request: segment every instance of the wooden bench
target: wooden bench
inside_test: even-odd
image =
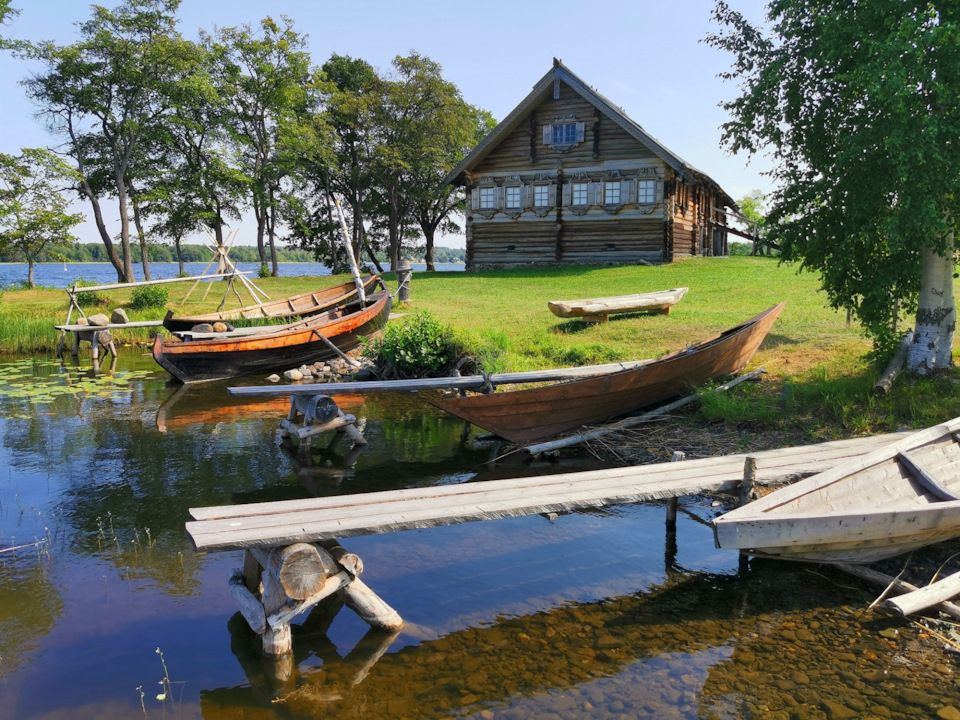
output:
[[[343,593],[346,603],[374,627],[395,630],[404,624],[399,615],[360,581],[362,562],[339,545],[338,540],[350,537],[516,516],[556,513],[615,504],[674,498],[711,491],[729,491],[740,486],[747,463],[756,467],[755,481],[767,483],[811,475],[843,461],[882,447],[903,434],[893,434],[730,456],[593,471],[338,496],[226,506],[193,508],[185,529],[198,551],[244,550],[244,568],[231,575],[231,589],[251,627],[263,637],[265,653],[276,656],[291,652],[289,622],[296,615],[336,592]]]

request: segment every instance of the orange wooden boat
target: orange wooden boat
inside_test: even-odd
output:
[[[583,425],[604,421],[677,395],[689,388],[721,376],[737,373],[743,369],[755,353],[784,307],[782,303],[718,335],[640,366],[615,373],[536,388],[498,393],[450,398],[432,401],[437,407],[518,444],[554,435]]]
[[[391,306],[391,296],[381,281],[378,291],[367,296],[364,307],[357,301],[268,332],[208,338],[167,343],[161,334],[157,336],[153,346],[153,356],[156,362],[185,384],[210,381],[296,368],[304,364],[335,357],[338,350],[342,352],[358,347],[361,337],[377,334],[387,323]]]
[[[331,310],[340,305],[357,301],[357,288],[355,282],[351,282],[278,300],[243,307],[235,309],[189,316],[175,316],[173,311],[169,311],[163,321],[164,328],[175,333],[191,330],[194,326],[205,323],[226,322],[235,323],[250,320],[273,320],[284,321],[295,317],[305,318]],[[365,293],[374,293],[380,280],[378,275],[372,275],[363,281]]]

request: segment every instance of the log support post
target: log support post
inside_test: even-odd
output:
[[[290,407],[287,417],[280,422],[281,438],[296,438],[298,445],[298,453],[304,457],[308,456],[313,437],[329,431],[336,431],[337,439],[345,435],[352,441],[352,445],[366,445],[367,441],[355,425],[357,417],[343,412],[332,398],[321,394],[308,396],[300,395],[290,395]]]
[[[676,532],[676,526],[679,497],[672,497],[667,500],[666,526],[667,532]],[[675,451],[670,462],[677,462],[685,460],[685,452],[681,451]]]
[[[759,496],[755,489],[755,485],[757,469],[757,462],[755,457],[749,456],[745,459],[743,478],[740,489],[740,502],[742,506],[754,500]]]
[[[251,548],[245,551],[243,570],[233,570],[228,579],[228,584],[242,615],[255,633],[261,636],[264,654],[277,664],[271,672],[282,681],[293,674],[291,620],[326,599],[337,595],[374,629],[395,633],[402,629],[404,622],[397,612],[385,602],[358,577],[363,571],[362,559],[342,548],[334,539],[319,543],[298,543],[279,548]]]

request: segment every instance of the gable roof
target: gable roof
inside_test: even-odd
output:
[[[562,81],[635,139],[645,146],[667,165],[690,183],[701,182],[720,193],[725,203],[736,210],[737,204],[712,178],[687,163],[646,132],[641,126],[626,115],[623,110],[585,83],[559,60],[554,58],[552,67],[538,82],[524,100],[479,143],[444,179],[444,184],[463,184],[463,172],[478,164],[511,132],[528,116],[529,112],[552,94],[555,82]]]

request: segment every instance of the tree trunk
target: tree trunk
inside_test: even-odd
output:
[[[34,279],[34,262],[32,258],[28,258],[28,281],[27,279],[28,288],[32,289],[36,287]]]
[[[123,265],[123,276],[120,282],[135,283],[135,277],[132,265],[132,255],[130,243],[130,222],[127,205],[128,199],[126,184],[122,176],[117,172],[115,179],[119,205],[121,230],[121,249]]]
[[[435,226],[427,224],[421,224],[421,229],[424,235],[425,241],[425,253],[424,257],[427,271],[435,271],[434,258],[434,242]]]
[[[264,243],[264,232],[266,224],[265,210],[261,201],[256,193],[254,193],[253,200],[253,207],[257,228],[257,244],[260,266],[263,267],[267,265],[267,258]]]
[[[180,237],[176,237],[174,240],[175,249],[178,263],[179,267],[179,275],[185,275],[184,262],[182,253],[181,242],[182,241]]]
[[[139,203],[133,199],[134,221],[138,235],[141,252],[141,261],[143,272],[143,279],[148,281],[152,279],[149,267],[149,256],[145,234],[142,226],[139,207]]]
[[[270,202],[269,209],[265,212],[268,237],[268,242],[271,260],[272,277],[279,277],[279,272],[278,259],[275,242],[276,228],[276,203]]]
[[[926,375],[948,367],[952,364],[952,345],[956,320],[955,305],[953,293],[953,253],[954,235],[951,229],[946,237],[947,245],[943,256],[928,248],[923,249],[921,284],[914,339],[908,353],[907,368],[920,375]]]

